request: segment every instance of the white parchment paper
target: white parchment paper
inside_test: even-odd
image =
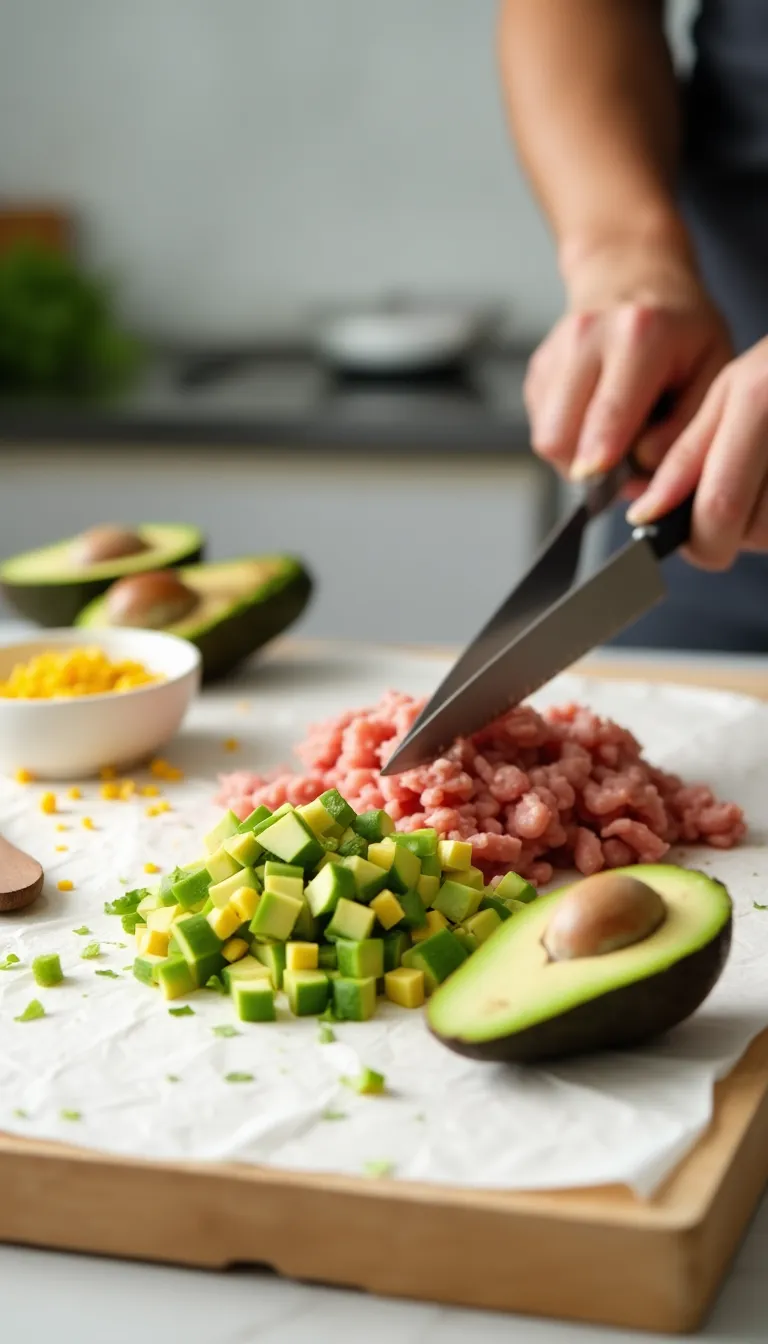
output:
[[[174,810],[158,817],[146,817],[147,802],[103,802],[96,784],[85,785],[82,801],[69,801],[56,785],[61,814],[45,817],[37,806],[41,787],[0,779],[0,832],[41,859],[47,874],[44,896],[29,912],[0,918],[0,959],[12,950],[25,964],[0,974],[0,1129],[146,1159],[234,1160],[296,1169],[364,1173],[370,1163],[390,1163],[394,1178],[502,1188],[553,1188],[623,1181],[641,1195],[649,1195],[709,1124],[713,1087],[768,1022],[768,914],[752,904],[768,902],[768,707],[736,695],[563,676],[535,698],[538,704],[576,698],[632,728],[655,763],[713,784],[720,795],[745,806],[751,829],[748,841],[732,852],[687,848],[670,858],[704,869],[728,884],[736,906],[733,950],[723,977],[700,1013],[652,1048],[540,1069],[486,1065],[457,1057],[428,1036],[421,1014],[382,1003],[373,1022],[336,1026],[337,1043],[320,1045],[316,1020],[289,1018],[264,1026],[237,1023],[230,1000],[206,991],[189,997],[195,1016],[174,1018],[159,995],[131,976],[132,942],[102,907],[120,891],[154,881],[142,872],[147,860],[165,869],[198,856],[201,834],[219,815],[212,802],[218,772],[243,767],[261,769],[285,761],[309,722],[353,705],[372,704],[387,687],[427,694],[448,666],[431,657],[329,648],[299,662],[278,652],[232,689],[203,696],[167,756],[186,770],[184,782],[162,786]],[[365,1064],[385,1072],[389,1089],[385,1097],[359,1097],[339,1080]],[[67,979],[47,991],[35,986],[29,967],[35,954],[58,951]],[[35,996],[45,1004],[46,1018],[21,1025],[13,1020]],[[103,945],[98,961],[83,961],[79,955],[93,938]],[[211,1029],[227,1022],[241,1034],[223,1040]],[[232,1072],[252,1074],[251,1082],[225,1082]],[[241,742],[236,754],[223,749],[229,736]],[[56,890],[62,877],[75,884],[68,894]],[[93,930],[90,938],[72,932],[83,924]],[[96,830],[83,829],[82,817],[92,817]]]

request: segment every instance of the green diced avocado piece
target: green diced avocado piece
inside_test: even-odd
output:
[[[498,915],[500,920],[504,921],[511,918],[513,912],[506,906],[503,900],[500,900],[493,895],[486,893],[480,904],[479,913],[486,909],[493,909]]]
[[[468,954],[466,949],[452,931],[446,929],[442,930],[414,946],[403,958],[403,964],[423,971],[425,979],[425,988],[429,994],[466,960]]]
[[[198,987],[191,968],[182,955],[173,955],[162,961],[155,970],[155,977],[165,1000],[171,1000],[186,995]]]
[[[218,850],[223,841],[236,834],[240,824],[238,819],[230,809],[224,815],[214,828],[204,837],[204,847],[207,853],[211,854]]]
[[[269,968],[253,956],[247,955],[238,961],[224,966],[221,975],[221,981],[230,993],[236,981],[243,980],[253,981],[265,978],[271,982],[271,973]]]
[[[473,933],[469,932],[462,926],[458,926],[452,931],[454,935],[464,948],[469,956],[480,947],[480,941]]]
[[[343,829],[336,821],[332,814],[325,807],[319,797],[315,800],[296,809],[297,813],[304,819],[318,839],[330,835],[338,837]]]
[[[407,833],[398,833],[393,836],[395,843],[409,849],[421,859],[437,856],[437,849],[439,837],[437,831],[432,828],[423,828]],[[422,863],[422,872],[428,872],[427,867]],[[433,875],[439,875],[439,859],[437,869]]]
[[[149,986],[155,987],[158,983],[158,968],[166,962],[167,958],[150,954],[143,954],[136,957],[133,964],[133,973],[136,979]]]
[[[299,866],[283,862],[273,859],[267,859],[264,864],[264,876],[265,886],[267,879],[280,878],[299,879],[303,885],[304,878],[304,870]]]
[[[224,842],[222,849],[241,867],[253,867],[263,852],[263,847],[257,837],[255,837],[251,831],[236,834],[237,835]],[[208,867],[210,872],[210,863]]]
[[[424,927],[427,922],[426,911],[422,900],[417,891],[407,891],[398,895],[398,900],[404,913],[399,926],[409,929]]]
[[[223,944],[214,931],[205,916],[198,914],[189,916],[176,922],[174,929],[175,942],[189,967],[197,987],[202,987],[210,976],[220,971],[225,961],[221,953]]]
[[[326,972],[319,970],[308,970],[304,971],[285,971],[283,981],[290,1009],[294,1016],[316,1015],[322,1013],[328,1005],[330,989],[330,982]]]
[[[139,914],[146,917],[149,912],[160,908],[163,903],[157,891],[151,891],[140,900],[136,908]]]
[[[411,946],[411,940],[409,934],[403,930],[397,929],[383,937],[384,972],[398,969],[402,963],[403,956]]]
[[[265,890],[279,894],[292,896],[303,900],[304,894],[304,882],[302,877],[271,876],[265,875],[264,884]]]
[[[311,911],[316,917],[332,914],[340,898],[354,899],[356,888],[355,879],[351,869],[340,863],[329,863],[323,867],[307,885],[305,895]]]
[[[375,913],[360,903],[342,897],[337,904],[332,917],[325,930],[325,936],[329,939],[343,938],[358,941],[370,938],[375,922]]]
[[[64,978],[58,953],[38,955],[33,959],[31,967],[35,983],[42,987],[52,987],[62,982]]]
[[[521,910],[525,909],[527,902],[522,901],[511,898],[507,898],[502,902],[510,914],[513,915]]]
[[[333,980],[332,985],[334,1012],[339,1020],[364,1021],[374,1017],[377,997],[376,982],[374,977],[353,978],[340,975]]]
[[[243,864],[227,852],[223,846],[210,854],[206,862],[206,868],[212,884],[221,883],[238,872],[243,868]],[[244,837],[237,836],[232,839],[242,840]]]
[[[485,879],[481,870],[471,865],[469,868],[462,870],[445,870],[443,876],[446,881],[454,881],[482,892],[485,890]]]
[[[356,1078],[344,1078],[340,1080],[360,1094],[365,1095],[380,1095],[386,1090],[386,1080],[384,1075],[366,1066]]]
[[[272,814],[271,810],[264,805],[259,805],[252,813],[239,824],[238,829],[239,833],[253,832],[260,823],[271,818]]]
[[[342,866],[352,873],[355,885],[355,897],[357,901],[367,903],[387,885],[387,873],[380,867],[359,856],[351,856],[343,859]]]
[[[255,936],[285,941],[290,937],[299,916],[304,906],[303,900],[293,896],[269,891],[265,891],[261,897],[255,914],[250,925],[250,931]]]
[[[257,960],[267,968],[270,974],[273,986],[277,990],[282,989],[286,963],[286,948],[283,942],[271,941],[273,942],[253,943],[253,953]]]
[[[337,950],[335,944],[320,944],[318,951],[318,967],[328,972],[337,970]]]
[[[422,874],[416,888],[420,898],[425,908],[429,908],[432,904],[439,891],[440,885],[440,878],[432,875]]]
[[[372,938],[361,940],[350,940],[339,938],[336,943],[337,966],[341,976],[354,979],[379,978],[384,975],[384,945],[382,939]]]
[[[174,884],[188,875],[189,870],[178,867],[162,876],[157,892],[162,904],[166,905],[175,904],[176,902],[173,896],[172,891]],[[205,866],[201,864],[195,866],[195,871]]]
[[[294,811],[293,804],[286,802],[264,819],[250,828],[253,834],[257,837],[262,836],[267,829],[278,820]],[[266,849],[266,842],[263,842]]]
[[[419,857],[408,848],[398,845],[395,849],[395,853],[387,875],[386,886],[397,895],[410,891],[415,891],[421,874],[421,863]]]
[[[343,830],[352,826],[357,814],[336,789],[330,789],[321,794],[318,800],[326,810],[333,818],[337,826]]]
[[[296,940],[316,943],[320,941],[321,931],[320,921],[313,914],[305,896],[302,896],[302,905],[292,932],[292,938]]]
[[[424,856],[421,858],[422,874],[431,877],[436,877],[441,880],[442,878],[442,870],[438,854]]]
[[[381,808],[357,815],[352,825],[352,829],[369,844],[381,841],[394,832],[394,823],[388,813]]]
[[[331,864],[337,864],[341,862],[341,856],[336,852],[330,852],[326,851],[321,859],[315,866],[313,875],[317,875],[322,869]]]
[[[339,843],[337,852],[340,858],[357,857],[366,858],[368,853],[369,846],[367,840],[353,832],[347,839],[342,838]]]
[[[266,833],[262,832],[265,847],[278,858],[289,864],[294,864],[304,869],[312,867],[322,858],[325,851],[305,821],[295,811],[271,822]]]
[[[207,868],[202,868],[198,872],[190,874],[176,882],[171,889],[171,893],[175,900],[183,909],[188,910],[200,900],[206,901],[211,883]]]
[[[501,918],[495,909],[488,908],[478,912],[464,922],[464,929],[476,937],[480,943],[485,942],[496,930],[502,922]],[[509,911],[506,916],[509,917]]]
[[[220,883],[210,886],[208,893],[208,898],[216,907],[221,909],[228,905],[231,898],[240,888],[246,887],[259,892],[259,884],[254,870],[250,868],[244,868],[238,870],[235,874]]]
[[[433,903],[433,907],[438,910],[451,922],[456,924],[463,923],[477,911],[484,893],[453,880],[449,879],[441,887]]]
[[[232,992],[235,1007],[239,1020],[249,1022],[267,1022],[276,1020],[275,997],[275,990],[268,977],[255,980],[240,979],[234,982]]]
[[[496,886],[493,893],[498,899],[514,899],[527,903],[531,902],[537,898],[537,891],[528,881],[516,873],[511,871],[503,876],[501,880]]]

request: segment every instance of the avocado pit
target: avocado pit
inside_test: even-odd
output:
[[[111,586],[105,600],[108,621],[110,625],[157,629],[161,629],[184,619],[197,607],[199,600],[198,594],[184,583],[173,570],[151,571],[123,577]]]
[[[609,871],[595,874],[575,884],[558,903],[542,937],[543,944],[551,960],[557,962],[578,958],[602,956],[640,942],[655,932],[665,920],[667,911],[664,900],[653,887],[633,876]]]
[[[104,524],[89,529],[74,540],[72,547],[74,563],[86,567],[139,554],[149,549],[147,543],[133,530],[114,524]]]

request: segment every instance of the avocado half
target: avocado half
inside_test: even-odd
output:
[[[172,523],[145,523],[131,529],[144,543],[145,548],[135,553],[95,563],[83,564],[76,554],[81,537],[71,537],[41,548],[22,553],[0,562],[0,589],[18,612],[46,627],[70,626],[87,604],[104,592],[115,580],[126,575],[189,564],[201,559],[204,553],[205,539],[201,531],[191,525]]]
[[[181,567],[175,571],[182,583],[198,595],[198,605],[182,619],[162,627],[165,631],[187,639],[196,645],[202,657],[202,675],[205,682],[220,678],[296,621],[307,605],[313,590],[313,579],[302,562],[293,556],[268,555],[233,559],[222,562]],[[88,605],[77,617],[76,626],[97,629],[111,626],[108,591]]]
[[[461,1054],[488,1061],[535,1062],[637,1045],[678,1025],[699,1007],[719,979],[731,946],[732,904],[725,886],[702,873],[669,865],[637,865],[613,871],[635,877],[657,890],[667,905],[667,918],[650,936],[632,945],[605,954],[562,961],[550,961],[541,938],[557,904],[569,887],[538,898],[503,924],[431,997],[426,1011],[429,1028],[446,1046]]]

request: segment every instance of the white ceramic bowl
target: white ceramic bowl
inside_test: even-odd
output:
[[[118,630],[77,630],[68,628],[46,630],[20,641],[0,646],[0,681],[5,680],[14,665],[55,647],[99,646],[110,659],[130,658],[141,662],[151,671],[163,675],[164,680],[124,692],[45,700],[0,698],[0,771],[7,774],[24,767],[41,779],[75,779],[96,775],[102,767],[126,768],[149,758],[172,739],[200,685],[200,655],[194,644],[167,633],[126,628]]]

